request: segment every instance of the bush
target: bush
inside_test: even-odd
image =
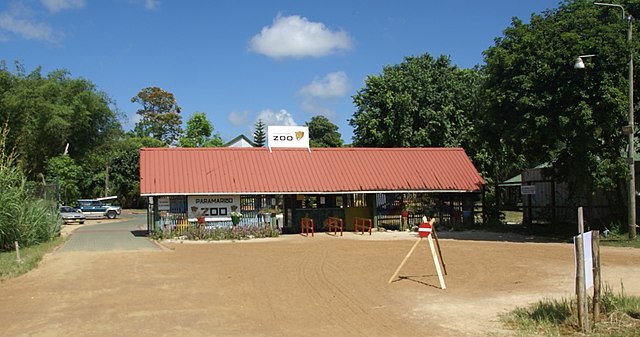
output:
[[[25,247],[48,241],[60,235],[60,229],[62,221],[56,209],[44,201],[36,198],[28,192],[26,178],[17,164],[13,153],[7,154],[5,147],[7,130],[5,128],[0,135],[0,251],[14,250],[14,242],[18,242],[20,246]]]

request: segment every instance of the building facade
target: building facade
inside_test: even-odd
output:
[[[329,217],[343,218],[347,230],[351,229],[356,218],[371,218],[375,226],[384,225],[390,217],[398,218],[407,210],[420,218],[424,214],[439,217],[441,221],[473,223],[476,204],[485,183],[462,148],[314,148],[310,149],[226,148],[142,148],[140,157],[141,195],[149,200],[148,230],[155,230],[178,222],[201,223],[211,226],[226,226],[232,224],[232,214],[242,213],[241,225],[258,225],[276,220],[286,234],[299,232],[300,218],[312,218],[317,231],[323,230]]]

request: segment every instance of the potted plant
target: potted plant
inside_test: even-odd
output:
[[[235,205],[232,205],[231,208],[231,216],[232,224],[233,226],[237,226],[239,223],[242,216],[242,214],[236,210],[239,208]]]

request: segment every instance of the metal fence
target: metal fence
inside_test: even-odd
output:
[[[377,219],[378,227],[382,227],[386,229],[398,230],[402,230],[409,229],[413,226],[416,226],[422,222],[422,215],[409,214],[409,216],[403,219],[401,215],[378,215]]]

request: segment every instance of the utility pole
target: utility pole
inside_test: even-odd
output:
[[[629,235],[629,239],[632,240],[636,238],[636,199],[635,176],[635,155],[634,136],[635,132],[634,109],[634,102],[633,98],[634,82],[633,78],[634,74],[634,69],[632,39],[632,17],[629,13],[628,18],[628,28],[627,39],[629,43],[630,52],[628,82],[629,80],[629,110],[628,117],[630,129],[630,132],[628,136],[629,150],[628,158],[629,162],[630,177],[629,182],[629,204],[628,217],[629,221],[628,225]]]
[[[626,16],[624,7],[618,4],[594,2],[594,5],[614,7],[621,9],[622,13],[622,19],[628,21],[628,27],[627,36],[629,51],[629,67],[628,71],[629,91],[628,96],[629,100],[628,123],[624,131],[628,138],[628,152],[627,161],[630,173],[628,181],[628,234],[630,241],[636,238],[636,200],[635,177],[635,151],[634,140],[635,136],[634,117],[634,107],[633,92],[634,82],[633,77],[634,73],[633,66],[632,24],[633,18],[630,14]]]

